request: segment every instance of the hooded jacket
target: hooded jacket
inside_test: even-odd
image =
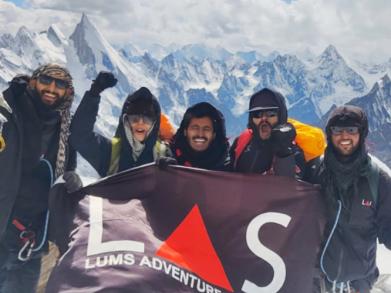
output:
[[[329,143],[322,162],[312,183],[320,183],[321,185],[328,212],[328,224],[326,229],[325,242],[320,263],[326,275],[331,281],[342,282],[349,282],[357,290],[368,293],[379,274],[376,264],[376,257],[377,239],[391,250],[391,177],[376,164],[368,154],[365,147],[365,139],[368,133],[368,121],[366,115],[360,108],[353,106],[343,106],[338,108],[331,114],[326,127],[327,138]],[[339,155],[331,141],[331,132],[330,128],[335,125],[342,126],[358,126],[360,130],[360,138],[359,145],[355,152],[348,157]]]
[[[171,146],[173,154],[180,165],[189,166],[211,170],[223,170],[225,161],[227,157],[229,144],[226,137],[225,120],[223,114],[213,106],[206,102],[201,102],[188,108],[180,125],[180,126],[175,135]],[[192,118],[200,118],[203,117],[209,117],[212,121],[215,134],[215,137],[209,146],[208,149],[202,152],[195,152],[190,146],[185,135],[185,131],[188,127]]]
[[[65,171],[75,170],[76,164],[76,153],[70,149],[68,143],[69,109],[74,96],[66,96],[55,109],[51,109],[42,103],[38,94],[35,90],[28,88],[23,92],[17,95],[9,88],[2,93],[12,110],[11,114],[0,108],[0,112],[8,119],[4,126],[3,133],[6,143],[6,149],[0,153],[0,165],[2,169],[0,179],[0,239],[4,238],[4,231],[7,230],[6,237],[7,243],[19,243],[19,232],[10,222],[15,219],[36,232],[38,239],[42,234],[42,227],[48,206],[48,196],[51,183]]]
[[[114,137],[109,139],[93,131],[93,129],[99,109],[100,96],[95,96],[89,91],[86,92],[76,112],[72,121],[71,128],[70,142],[75,149],[92,165],[99,175],[103,177],[121,171],[155,161],[157,156],[169,155],[164,147],[158,138],[161,112],[159,102],[147,88],[143,87],[127,97],[124,103]],[[132,156],[133,150],[126,135],[123,121],[125,113],[132,114],[132,113],[153,115],[155,122],[144,143],[145,147],[136,160]],[[159,144],[159,150],[156,152],[156,144]]]
[[[268,173],[279,175],[287,175],[292,176],[296,173],[299,178],[304,177],[305,167],[305,162],[303,152],[298,146],[294,146],[293,155],[285,158],[279,158],[275,153],[271,138],[267,140],[261,140],[258,136],[252,134],[259,132],[252,120],[251,111],[259,109],[263,106],[267,107],[271,106],[278,107],[278,125],[286,124],[288,119],[287,110],[284,98],[281,94],[275,91],[266,88],[254,94],[250,99],[249,108],[248,128],[238,137],[234,141],[230,149],[230,157],[228,169],[239,172],[248,173]],[[263,104],[264,96],[266,104]]]

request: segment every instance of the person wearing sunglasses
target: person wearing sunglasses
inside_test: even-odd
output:
[[[328,145],[325,152],[323,160],[311,181],[321,185],[326,205],[328,223],[326,227],[323,249],[320,255],[320,266],[322,273],[317,292],[351,292],[368,293],[380,274],[376,265],[376,254],[377,240],[391,250],[391,176],[379,166],[368,153],[365,144],[369,129],[366,114],[361,108],[351,105],[339,106],[331,113],[326,126],[326,130]]]
[[[3,111],[5,107],[0,107],[0,112],[7,120],[3,126],[3,134],[6,145],[0,156],[0,292],[35,292],[39,276],[42,256],[48,249],[48,242],[47,238],[49,213],[48,209],[49,191],[54,181],[61,176],[65,179],[67,191],[72,192],[81,187],[81,181],[74,171],[76,166],[76,153],[69,145],[68,140],[70,121],[70,110],[74,97],[73,82],[72,77],[67,69],[57,64],[46,64],[36,69],[30,77],[26,75],[17,75],[9,84],[9,88],[3,92],[3,96],[9,107],[8,111]]]
[[[128,95],[123,105],[119,118],[119,122],[113,138],[109,138],[97,133],[93,130],[99,108],[101,98],[100,94],[106,89],[116,85],[117,80],[111,72],[101,71],[92,83],[91,88],[85,94],[72,120],[70,141],[72,145],[92,166],[97,171],[100,176],[104,177],[131,168],[156,161],[160,157],[170,157],[171,153],[167,144],[159,139],[159,131],[160,127],[161,111],[159,103],[157,99],[146,87],[142,87],[133,93]]]
[[[292,124],[287,122],[288,115],[284,97],[276,91],[265,88],[251,96],[249,106],[249,116],[247,129],[236,138],[230,149],[230,158],[226,169],[237,172],[285,175],[287,176],[302,178],[304,173],[305,163],[303,152],[294,142],[296,135],[295,129]]]

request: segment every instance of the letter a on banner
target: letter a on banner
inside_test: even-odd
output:
[[[210,239],[205,225],[199,209],[198,205],[195,205],[185,218],[158,250],[156,255],[166,259],[196,274],[208,282],[215,285],[223,288],[233,293],[232,287],[227,277],[221,262],[216,252]]]

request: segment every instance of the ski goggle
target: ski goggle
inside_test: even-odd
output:
[[[47,75],[40,75],[38,78],[38,80],[40,83],[45,85],[49,85],[54,81],[57,88],[62,89],[66,89],[68,86],[68,82],[64,80],[55,78]]]
[[[333,135],[340,135],[344,132],[345,132],[352,135],[360,133],[359,132],[359,127],[357,126],[331,126],[330,128],[332,136]]]
[[[142,114],[129,114],[126,116],[128,121],[131,123],[137,123],[142,120],[145,124],[151,125],[155,122],[154,121],[152,118]]]
[[[277,117],[278,113],[278,110],[259,110],[261,111],[256,111],[252,113],[252,117],[255,118],[261,118],[265,116],[266,118],[270,118]]]

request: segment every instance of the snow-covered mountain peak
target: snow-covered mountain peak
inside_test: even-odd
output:
[[[95,26],[92,24],[88,17],[86,13],[83,12],[82,15],[81,19],[79,23],[80,25],[86,29],[96,30]]]
[[[347,68],[351,69],[350,68],[346,63],[344,59],[333,45],[329,45],[322,53],[321,55],[316,58],[315,64],[317,68],[317,69],[324,70],[328,70],[331,68],[340,67]]]
[[[24,26],[22,26],[18,31],[14,39],[15,41],[14,48],[20,49],[16,51],[20,54],[25,50],[30,50],[34,48],[35,46],[34,37],[34,33],[32,33],[29,29]]]
[[[301,61],[294,55],[284,54],[286,55],[278,55],[274,60],[275,64],[276,63],[284,64],[287,68],[297,69],[295,70],[304,69],[304,63]]]
[[[375,83],[367,95],[372,96],[378,95],[379,92],[383,92],[386,91],[391,88],[391,81],[388,75],[389,74],[386,74],[376,82]]]
[[[330,44],[323,52],[320,57],[319,59],[324,62],[328,62],[333,61],[343,60],[343,58],[342,57],[334,46]]]
[[[378,81],[380,87],[383,88],[389,87],[391,84],[391,80],[389,76],[387,75],[389,74],[385,74],[379,81],[379,83]]]
[[[202,44],[190,44],[184,46],[172,53],[179,60],[193,60],[200,61],[206,59],[219,60],[224,61],[231,57],[232,53],[223,48],[219,47],[213,48],[208,47]]]
[[[94,40],[100,40],[103,38],[94,25],[91,23],[86,14],[83,13],[82,17],[79,23],[76,25],[75,29],[71,35],[70,38],[71,39],[75,42],[75,46],[78,45],[83,45],[78,42],[88,41],[87,40],[87,39]]]
[[[6,33],[0,36],[0,48],[11,48],[13,47],[15,42],[14,37],[10,34],[8,33]]]
[[[16,35],[16,38],[25,38],[32,39],[34,34],[34,33],[29,30],[26,26],[21,26],[18,31]]]
[[[295,118],[308,123],[316,123],[319,119],[333,104],[340,105],[358,96],[362,97],[365,93],[366,85],[360,71],[353,70],[339,53],[334,46],[330,45],[316,58],[303,59],[297,54],[281,54],[275,51],[267,55],[254,51],[232,53],[221,47],[208,47],[202,44],[193,44],[181,47],[174,45],[167,47],[159,45],[152,45],[146,50],[139,44],[130,43],[125,46],[113,47],[85,13],[83,14],[70,37],[66,37],[54,24],[42,33],[35,33],[22,26],[16,37],[6,34],[0,35],[0,86],[5,87],[7,82],[16,74],[30,72],[42,64],[52,62],[63,64],[70,70],[74,78],[78,101],[98,72],[104,70],[113,72],[119,81],[114,89],[109,89],[103,93],[97,126],[100,132],[110,135],[115,128],[124,98],[140,86],[146,86],[158,97],[163,110],[175,124],[179,124],[186,109],[191,104],[202,101],[211,102],[223,112],[226,118],[228,133],[234,136],[244,127],[247,119],[247,109],[249,97],[255,92],[264,87],[274,88],[279,91],[286,97],[290,115]],[[379,88],[389,88],[390,80],[383,70],[369,85],[377,81],[375,90],[378,101],[371,101],[378,109],[381,101],[386,102],[388,94]],[[388,121],[387,114],[379,123]],[[390,68],[386,63],[382,68]],[[156,56],[166,56],[161,59]],[[376,115],[384,112],[378,111]]]
[[[116,51],[90,21],[85,13],[83,13],[81,20],[76,26],[76,27],[70,38],[73,42],[74,47],[80,63],[87,66],[87,77],[91,79],[102,69],[113,71],[115,67],[113,64],[112,55],[119,55]]]
[[[54,24],[52,24],[49,28],[47,32],[47,36],[50,41],[56,46],[58,47],[66,43],[66,38],[59,28]]]

